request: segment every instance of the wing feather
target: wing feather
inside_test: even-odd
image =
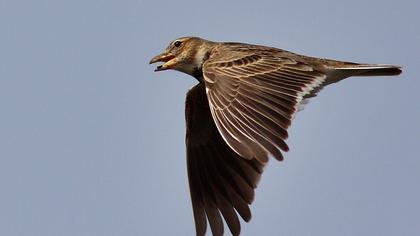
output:
[[[209,103],[206,96],[204,84],[199,84],[188,92],[186,102],[186,123],[187,129],[186,136],[188,176],[195,224],[197,235],[201,236],[205,235],[208,221],[213,235],[223,235],[223,218],[233,235],[239,235],[241,229],[239,216],[246,221],[250,221],[251,213],[249,206],[254,198],[254,192],[263,170],[263,165],[255,160],[249,160],[242,158],[229,147],[218,130],[210,112]],[[232,124],[228,122],[235,118],[231,115],[220,113],[225,132],[235,132],[233,136],[227,136],[231,143],[235,143],[237,136],[244,140],[243,133],[250,133],[249,130],[243,131],[235,130],[244,126],[238,121]],[[254,149],[252,155],[256,155],[265,150],[256,144],[252,144],[258,147],[256,152]],[[245,151],[246,146],[238,142],[237,146],[240,150]]]
[[[232,149],[243,158],[248,159],[256,158],[261,162],[266,162],[269,154],[282,161],[283,157],[281,152],[289,149],[284,140],[288,137],[287,130],[305,95],[322,85],[326,78],[325,70],[307,62],[293,54],[277,49],[247,45],[231,44],[233,45],[222,45],[212,51],[212,56],[203,64],[203,72],[206,89],[212,115],[217,127],[223,138]]]

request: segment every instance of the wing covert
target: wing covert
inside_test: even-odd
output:
[[[281,151],[288,151],[288,147],[284,140],[288,137],[287,130],[303,99],[314,95],[326,80],[326,73],[318,67],[307,63],[300,57],[295,54],[272,48],[242,44],[232,44],[227,46],[216,48],[208,60],[204,63],[203,72],[207,95],[212,116],[220,133],[227,144],[237,153],[245,159],[251,159],[255,158],[264,164],[268,159],[268,154],[272,155],[279,160],[283,159]]]

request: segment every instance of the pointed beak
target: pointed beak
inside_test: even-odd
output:
[[[166,52],[163,53],[158,55],[154,57],[150,60],[149,64],[152,64],[158,62],[164,62],[164,64],[158,66],[155,70],[156,71],[160,71],[170,69],[175,65],[177,61],[174,54],[173,56],[173,54]]]

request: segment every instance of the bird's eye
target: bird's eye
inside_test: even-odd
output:
[[[181,41],[175,41],[174,44],[175,47],[180,47],[182,43]]]

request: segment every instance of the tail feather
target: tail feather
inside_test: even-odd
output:
[[[346,62],[330,60],[325,60],[324,58],[323,62],[327,61],[327,75],[326,79],[322,84],[322,85],[314,89],[309,93],[304,96],[304,101],[309,98],[317,95],[315,94],[324,87],[330,84],[332,84],[349,77],[356,76],[392,76],[399,75],[402,71],[402,67],[394,65],[376,64],[359,64],[350,62]]]
[[[399,75],[402,71],[400,66],[393,65],[373,64],[360,64],[347,62],[331,61],[331,62],[328,66],[328,73],[327,79],[324,83],[323,86],[330,84],[335,83],[343,79],[353,76],[392,76]]]
[[[337,67],[333,69],[344,73],[345,74],[349,73],[349,76],[392,76],[399,75],[402,71],[400,66],[391,65],[369,64],[355,64],[343,67]]]

